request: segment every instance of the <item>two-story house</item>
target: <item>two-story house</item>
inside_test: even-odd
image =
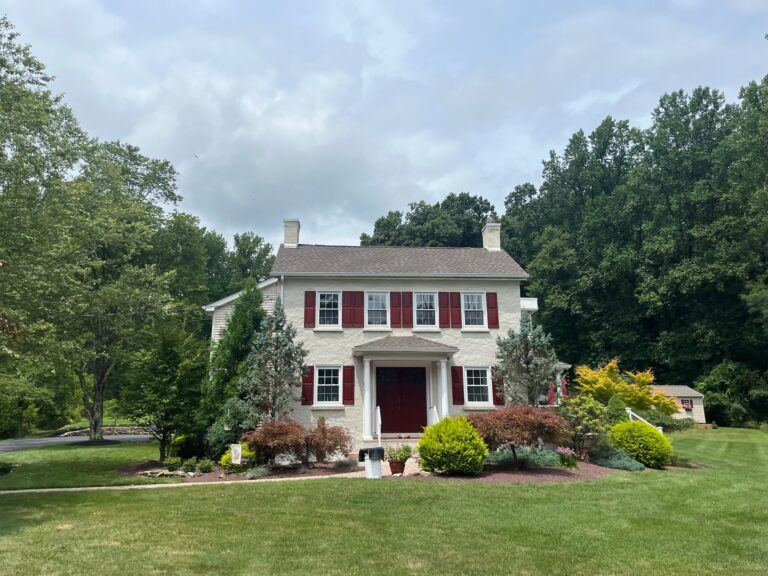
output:
[[[380,410],[382,435],[417,435],[425,426],[444,416],[491,409],[504,403],[492,384],[491,367],[495,362],[497,335],[520,327],[521,306],[535,311],[535,300],[520,298],[520,284],[529,276],[514,259],[500,248],[500,223],[487,223],[482,232],[483,248],[450,248],[331,246],[299,243],[300,222],[294,219],[284,221],[284,238],[275,259],[270,278],[260,283],[267,312],[280,297],[288,319],[296,328],[309,354],[305,362],[310,366],[291,416],[306,425],[314,424],[321,414],[330,423],[347,427],[358,445],[372,438],[377,428],[376,415]],[[216,342],[238,295],[233,295],[204,307],[213,318],[212,337]]]

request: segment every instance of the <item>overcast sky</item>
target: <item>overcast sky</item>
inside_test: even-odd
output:
[[[606,114],[646,126],[661,93],[705,84],[721,90],[734,101],[740,86],[767,73],[768,0],[599,2],[595,1],[529,2],[497,1],[431,2],[293,1],[0,0],[0,7],[51,72],[86,131],[103,139],[119,139],[139,146],[145,154],[170,160],[180,173],[181,209],[199,216],[203,224],[228,236],[250,229],[279,244],[283,217],[300,217],[303,241],[313,243],[355,243],[379,216],[417,200],[435,201],[450,192],[466,191],[487,197],[503,212],[503,197],[519,182],[540,182],[541,162],[550,149],[561,150],[574,130],[592,130]]]

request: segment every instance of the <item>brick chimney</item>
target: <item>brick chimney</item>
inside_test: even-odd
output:
[[[294,248],[298,246],[300,234],[300,223],[299,219],[283,219],[284,229],[284,238],[283,245],[287,248]]]

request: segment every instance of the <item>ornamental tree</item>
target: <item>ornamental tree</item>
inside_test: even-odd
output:
[[[519,332],[509,331],[506,337],[498,337],[497,342],[497,373],[502,381],[502,391],[506,404],[524,403],[535,406],[540,396],[545,393],[556,376],[556,366],[557,360],[551,337],[541,326],[533,326],[530,315],[523,314]]]

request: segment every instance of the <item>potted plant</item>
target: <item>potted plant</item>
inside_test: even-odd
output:
[[[389,463],[391,474],[402,474],[404,471],[406,461],[412,456],[412,447],[407,444],[396,446],[390,446],[386,448],[386,459]]]

